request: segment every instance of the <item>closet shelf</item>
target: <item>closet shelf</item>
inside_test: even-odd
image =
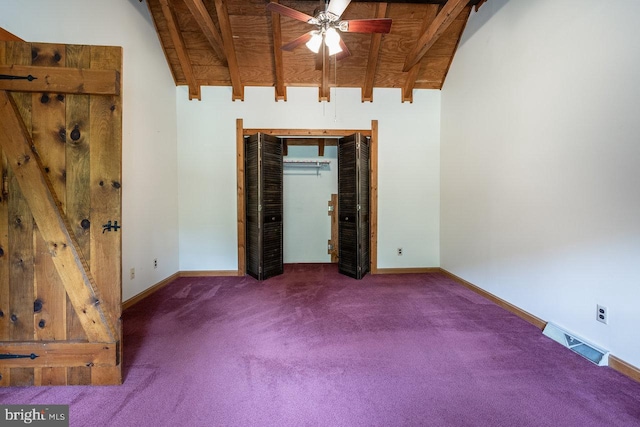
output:
[[[318,175],[322,167],[330,165],[331,161],[298,161],[284,160],[282,164],[286,167],[303,168],[315,168]]]

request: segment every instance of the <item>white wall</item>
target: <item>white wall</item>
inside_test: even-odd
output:
[[[324,150],[324,156],[318,157],[318,147],[306,146],[288,146],[288,154],[283,160],[295,162],[308,161],[331,162],[319,169],[299,166],[295,164],[285,165],[283,175],[283,232],[284,252],[283,257],[284,263],[328,263],[332,261],[327,249],[328,241],[331,237],[331,217],[328,213],[328,203],[331,199],[331,194],[337,194],[338,185],[337,180],[338,173],[337,152],[337,146],[327,146]]]
[[[442,267],[547,321],[551,321],[607,349],[628,362],[640,367],[640,189],[640,128],[639,41],[640,3],[636,1],[562,0],[517,1],[491,0],[471,17],[442,93],[442,191],[441,251]],[[609,307],[609,325],[595,322],[597,303]]]
[[[177,88],[179,163],[180,270],[237,270],[236,151],[236,118],[243,118],[245,128],[371,129],[371,120],[379,120],[379,205],[378,264],[379,268],[396,267],[430,267],[439,265],[439,155],[440,91],[416,91],[413,104],[401,103],[399,89],[375,90],[373,103],[361,103],[359,89],[341,89],[332,93],[332,103],[319,103],[317,88],[288,88],[288,101],[275,103],[273,88],[245,88],[245,102],[232,102],[230,88],[204,87],[201,102],[188,101],[186,88]],[[404,247],[404,256],[396,256],[396,247]]]
[[[175,87],[148,12],[146,2],[141,3],[137,0],[100,1],[96,0],[65,0],[63,6],[59,1],[43,0],[0,0],[0,26],[27,41],[75,44],[112,45],[123,47],[123,219],[123,299],[125,300],[178,271],[177,167],[176,154],[176,114]],[[129,270],[136,267],[136,280],[129,280]],[[153,258],[158,258],[158,269],[153,269]]]

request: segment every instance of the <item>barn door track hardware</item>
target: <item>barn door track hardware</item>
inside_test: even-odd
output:
[[[107,224],[102,225],[103,230],[102,232],[103,234],[108,231],[118,231],[121,227],[121,225],[118,225],[118,221],[108,221]]]
[[[40,356],[33,353],[32,353],[28,355],[12,354],[0,354],[0,360],[11,359],[19,359],[28,358],[32,360],[33,360]]]
[[[0,74],[0,80],[25,80],[32,81],[37,79],[37,77],[35,77],[29,74],[30,75],[24,76],[18,76],[10,75]]]

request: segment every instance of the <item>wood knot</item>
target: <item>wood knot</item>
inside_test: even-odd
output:
[[[58,134],[61,142],[65,143],[66,141],[66,129],[62,128],[61,127]]]
[[[0,248],[0,257],[3,257],[5,253],[3,248],[1,246]]]
[[[78,128],[78,125],[76,125],[72,131],[70,136],[73,141],[77,141],[80,139],[81,135],[81,134]]]
[[[121,184],[118,182],[117,181],[113,181],[112,184],[113,188],[118,189],[121,187]]]
[[[11,321],[15,323],[18,319],[16,314],[12,314],[10,318]]]
[[[49,167],[45,167],[44,169],[46,173],[50,173],[50,168]]]
[[[40,101],[43,104],[45,104],[49,102],[50,100],[49,95],[45,93],[45,94],[42,95]]]
[[[58,94],[57,96],[57,100],[60,102],[64,102],[65,98],[66,97],[62,94]]]
[[[86,367],[93,367],[94,365],[94,363],[92,362],[90,362],[86,364]]]
[[[0,318],[3,318],[4,317],[4,313],[1,309],[0,311]]]
[[[117,106],[113,105],[110,107],[110,109],[112,112],[115,111],[116,107]]]
[[[53,60],[56,62],[60,62],[60,61],[62,58],[59,52],[56,52],[53,57]]]
[[[104,186],[104,181],[101,180],[99,183],[99,184],[101,187]]]
[[[41,319],[38,324],[39,328],[41,328],[41,329],[45,327],[46,323],[44,319]]]
[[[90,221],[87,219],[83,219],[80,224],[82,228],[82,229],[87,230],[90,228]]]
[[[34,308],[33,306],[34,313],[38,313],[42,311],[43,306],[43,302],[40,299],[36,299],[34,302]]]

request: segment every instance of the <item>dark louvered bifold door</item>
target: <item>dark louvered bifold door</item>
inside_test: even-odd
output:
[[[246,204],[246,259],[247,273],[259,280],[282,274],[283,270],[283,186],[282,143],[280,139],[269,135],[259,133],[245,138],[245,182]]]
[[[369,270],[370,261],[369,246],[369,140],[358,133],[339,140],[338,159],[338,200],[339,222],[339,272],[360,280]]]

